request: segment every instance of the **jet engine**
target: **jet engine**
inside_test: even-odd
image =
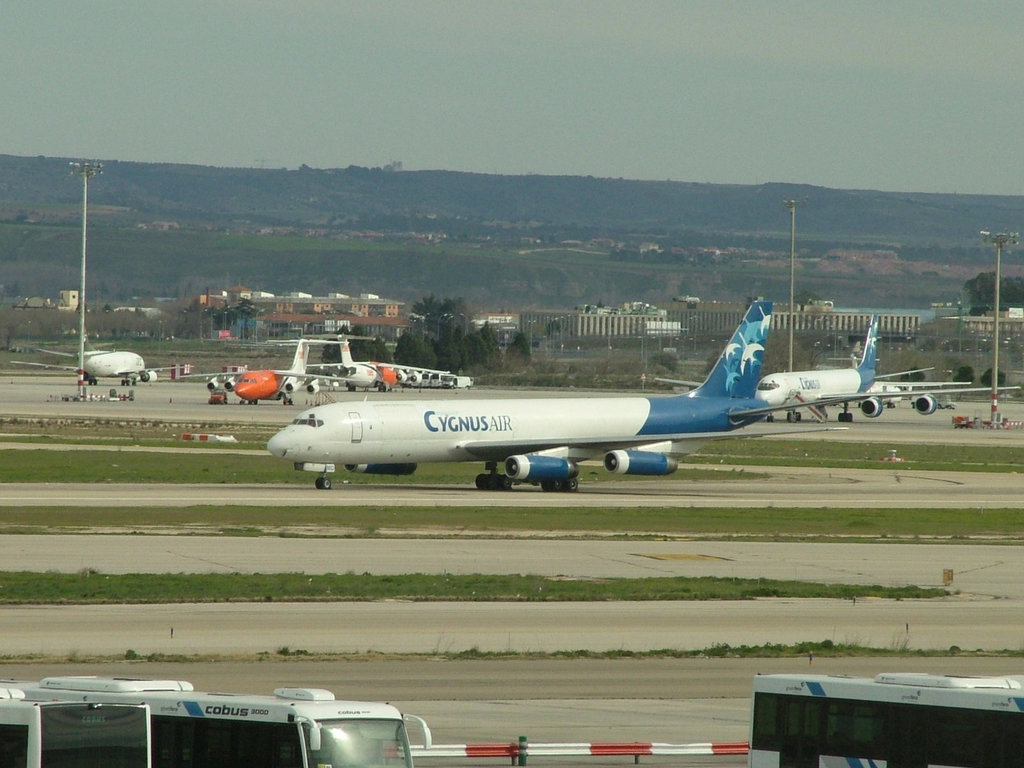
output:
[[[208,390],[212,391],[221,387],[221,383],[216,376],[208,381],[206,386]]]
[[[869,418],[877,418],[883,412],[884,406],[881,400],[877,398],[869,398],[862,401],[859,406],[862,413]]]
[[[931,415],[938,409],[938,401],[931,395],[924,394],[913,397],[912,404],[916,412],[922,415]]]
[[[318,380],[312,379],[306,386],[306,391],[311,394],[317,393],[320,389],[320,384]]]
[[[232,379],[228,379],[224,382],[223,387],[225,390],[230,392],[234,390],[234,382]],[[209,383],[208,386],[209,388]]]
[[[604,458],[604,466],[607,471],[618,474],[658,476],[671,474],[677,470],[678,462],[673,458],[659,453],[644,451],[637,451],[615,450],[606,454]]]
[[[345,469],[350,472],[372,474],[397,475],[411,475],[417,470],[417,463],[397,463],[393,464],[381,463],[376,464],[346,464]]]
[[[579,468],[575,463],[564,459],[554,457],[537,455],[519,455],[508,457],[505,462],[505,471],[507,476],[514,480],[521,481],[565,480],[577,477],[579,473]]]
[[[405,377],[406,383],[411,384],[415,384],[419,382],[419,372],[410,370],[405,372]]]
[[[143,382],[153,382],[157,381],[158,376],[156,371],[150,370],[144,370],[139,373],[139,379]]]

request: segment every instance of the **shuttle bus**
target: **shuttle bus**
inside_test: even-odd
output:
[[[0,686],[0,766],[10,768],[150,768],[150,710],[146,705],[103,704],[54,701],[43,702],[26,700],[24,690]]]
[[[869,678],[794,674],[757,676],[754,680],[749,760],[750,768],[1018,768],[1024,765],[1024,676],[992,677],[966,677],[913,673],[891,673]]]
[[[273,696],[198,692],[187,681],[68,676],[46,678],[35,683],[19,683],[28,696],[39,700],[77,701],[84,704],[147,703],[151,711],[152,768],[314,768],[321,766],[356,768],[413,768],[405,718],[420,724],[426,747],[430,745],[430,731],[419,717],[404,715],[390,704],[337,700],[329,690],[308,688],[278,688]]]

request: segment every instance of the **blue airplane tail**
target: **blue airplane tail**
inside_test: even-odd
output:
[[[877,356],[877,340],[879,319],[878,315],[872,315],[864,346],[861,359],[857,367],[861,380],[861,386],[860,391],[866,391],[874,382],[876,374]]]
[[[772,307],[772,301],[757,301],[752,304],[709,375],[703,384],[691,394],[697,396],[753,398],[760,377],[766,342],[770,330]]]

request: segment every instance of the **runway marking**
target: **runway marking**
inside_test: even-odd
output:
[[[727,561],[731,558],[687,553],[651,554],[641,553],[637,553],[636,556],[665,561]]]

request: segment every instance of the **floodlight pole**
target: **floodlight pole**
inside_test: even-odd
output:
[[[783,201],[783,205],[789,210],[791,222],[791,242],[789,298],[788,369],[789,373],[794,370],[794,332],[795,318],[794,309],[795,261],[795,230],[796,208],[804,202],[790,199]]]
[[[1018,243],[1018,233],[999,233],[993,234],[988,231],[981,231],[983,242],[995,244],[996,262],[994,294],[993,331],[993,359],[991,389],[991,425],[996,426],[999,421],[998,405],[999,335],[1000,295],[1001,269],[1001,254],[1004,246]]]
[[[82,242],[80,288],[78,300],[79,320],[79,377],[78,384],[79,397],[83,400],[87,397],[85,366],[85,319],[87,232],[88,188],[90,178],[102,172],[102,163],[73,162],[69,164],[72,174],[80,176],[83,180],[82,219]]]

